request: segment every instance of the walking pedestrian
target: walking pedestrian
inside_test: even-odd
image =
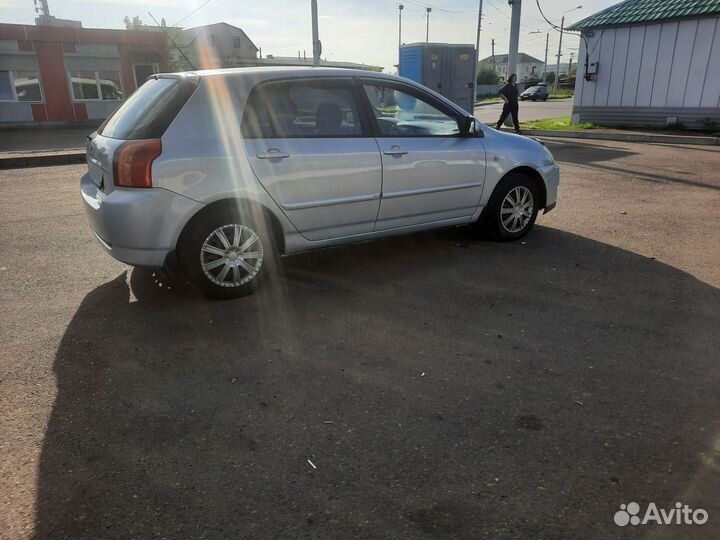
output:
[[[500,129],[503,123],[509,114],[512,115],[512,119],[516,134],[520,133],[518,114],[519,106],[518,104],[519,94],[516,84],[517,78],[516,74],[512,73],[508,78],[506,84],[498,91],[504,102],[503,108],[499,119],[496,126],[496,129]]]

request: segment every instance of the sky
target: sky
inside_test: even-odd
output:
[[[431,42],[465,43],[474,45],[477,26],[478,0],[318,0],[320,38],[323,45],[323,57],[328,60],[357,62],[383,66],[386,72],[393,72],[397,59],[398,29],[398,3],[404,4],[402,27],[402,42],[407,43],[425,41],[426,7],[431,7],[429,37]],[[81,20],[85,28],[123,28],[123,17],[137,15],[147,24],[153,24],[149,12],[158,20],[165,18],[168,26],[180,22],[180,26],[189,27],[218,22],[226,22],[242,28],[264,55],[297,56],[298,51],[312,55],[310,0],[91,0],[48,0],[51,14],[59,18]],[[519,50],[542,60],[545,54],[546,33],[549,33],[548,64],[556,63],[559,35],[541,17],[535,0],[523,0]],[[495,54],[504,54],[508,50],[511,9],[505,0],[483,0],[483,21],[481,33],[480,59],[491,55],[491,39],[495,39]],[[616,3],[618,0],[539,0],[545,15],[558,25],[564,12],[581,5],[581,9],[566,14],[566,26]],[[35,15],[33,0],[0,0],[0,22],[33,24]],[[565,33],[563,37],[562,63],[567,62],[571,54],[577,59],[579,38]]]

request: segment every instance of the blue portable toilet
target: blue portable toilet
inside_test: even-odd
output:
[[[420,83],[443,95],[470,113],[472,113],[474,104],[475,80],[473,82],[475,57],[475,49],[473,45],[438,43],[414,43],[401,45],[399,57],[399,75]]]

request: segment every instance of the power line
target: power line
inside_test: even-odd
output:
[[[419,7],[423,8],[423,12],[428,7],[435,11],[438,11],[446,14],[453,15],[461,15],[470,13],[474,13],[470,11],[450,10],[428,3],[417,0],[406,0],[409,2]]]
[[[188,63],[192,70],[196,70],[197,69],[184,52],[177,44],[167,31],[165,31],[167,37],[178,51]],[[148,10],[148,15],[151,17],[158,27],[163,28],[160,24],[152,14]]]
[[[213,0],[206,0],[205,2],[193,10],[184,17],[174,24],[172,26],[176,28],[179,24],[187,19],[192,15],[201,9]]]

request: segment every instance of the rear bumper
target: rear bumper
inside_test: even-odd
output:
[[[124,263],[136,266],[161,267],[169,253],[174,249],[183,226],[203,205],[186,197],[160,188],[142,189],[131,189],[115,188],[108,196],[99,190],[87,173],[81,179],[81,195],[90,226],[102,247],[114,258]]]

